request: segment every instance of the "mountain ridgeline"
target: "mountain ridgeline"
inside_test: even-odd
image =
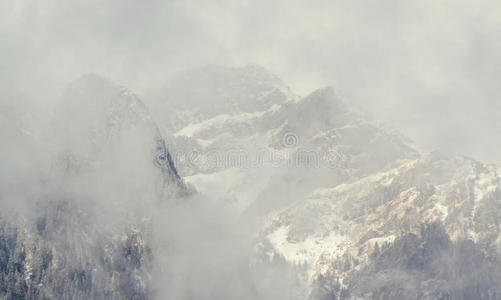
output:
[[[461,270],[450,265],[472,266],[475,259],[483,266],[496,261],[501,243],[501,198],[499,166],[480,163],[471,158],[439,152],[420,153],[407,138],[397,131],[369,118],[355,106],[343,100],[329,87],[320,89],[304,97],[295,95],[272,75],[256,75],[266,71],[253,65],[235,70],[212,67],[189,71],[198,81],[194,87],[186,74],[166,85],[157,101],[151,102],[156,112],[165,112],[162,107],[180,95],[192,99],[198,97],[203,107],[205,98],[232,102],[216,112],[185,106],[171,112],[179,117],[160,119],[159,124],[170,133],[169,139],[175,152],[194,154],[178,157],[177,166],[187,181],[192,183],[203,193],[216,194],[223,205],[257,228],[254,258],[258,269],[267,264],[271,270],[284,262],[294,269],[296,279],[280,283],[284,290],[283,299],[500,299],[498,274],[492,268],[482,267],[480,281],[462,274]],[[422,228],[436,223],[444,232],[439,238],[451,244],[442,250],[425,254],[437,263],[431,276],[428,269],[416,271],[407,264],[428,264],[417,256],[409,259],[410,263],[382,269],[374,268],[376,258],[374,248],[383,246],[389,262],[400,260],[405,253],[386,250],[401,246],[402,240],[414,239],[408,251],[429,251],[421,234]],[[388,272],[409,273],[408,286],[397,275],[373,283],[367,278],[385,276]],[[251,94],[261,106],[251,110],[243,105]],[[439,257],[445,254],[454,253],[455,262],[445,261]],[[239,93],[243,85],[254,89],[252,94]],[[464,249],[470,246],[473,256],[456,254]],[[442,290],[438,287],[443,283],[448,283]],[[213,192],[216,186],[223,191]]]
[[[213,66],[187,71],[169,81],[145,100],[148,107],[132,92],[96,75],[87,75],[67,86],[45,135],[35,138],[27,126],[1,115],[2,131],[21,141],[20,155],[35,153],[37,148],[48,149],[41,165],[13,162],[18,185],[3,185],[0,196],[8,201],[0,214],[0,299],[272,299],[276,300],[419,299],[501,299],[501,179],[499,166],[483,163],[467,157],[436,152],[422,153],[403,134],[368,117],[353,104],[345,101],[329,86],[302,97],[295,94],[277,77],[258,65],[237,68]]]
[[[153,267],[153,254],[148,236],[151,231],[148,219],[150,213],[159,203],[187,196],[191,191],[179,176],[165,142],[144,104],[131,92],[96,75],[88,75],[67,86],[50,126],[51,130],[45,137],[51,147],[44,147],[51,150],[49,167],[40,172],[38,194],[23,202],[22,209],[4,210],[0,218],[0,299],[148,299],[153,297],[150,284]]]

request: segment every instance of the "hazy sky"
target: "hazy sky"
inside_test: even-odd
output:
[[[396,1],[365,0],[303,1],[280,0],[274,1],[217,0],[213,1],[150,1],[114,0],[110,1],[2,0],[0,6],[0,88],[14,89],[32,95],[40,95],[40,105],[57,95],[67,82],[89,72],[100,73],[142,94],[165,81],[178,71],[207,64],[235,66],[255,63],[263,65],[284,79],[296,93],[305,94],[322,85],[333,85],[347,100],[362,103],[378,119],[385,120],[401,129],[428,149],[440,148],[470,155],[486,161],[501,161],[501,56],[501,1],[436,0]]]

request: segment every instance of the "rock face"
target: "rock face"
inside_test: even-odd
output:
[[[466,157],[443,154],[439,152],[421,153],[401,134],[370,119],[336,94],[332,88],[322,88],[304,97],[295,96],[282,81],[261,67],[227,68],[214,66],[185,72],[167,84],[150,104],[156,121],[142,102],[130,91],[94,75],[86,76],[68,86],[56,111],[49,140],[50,166],[29,176],[30,194],[20,187],[0,190],[0,198],[14,201],[25,199],[19,209],[0,211],[0,299],[129,299],[164,298],[153,285],[156,275],[169,282],[162,285],[179,298],[304,299],[499,299],[501,282],[499,250],[501,246],[501,169]],[[155,210],[190,193],[189,185],[194,185],[205,197],[202,205],[166,206],[174,212],[151,221]],[[9,117],[2,114],[0,122],[11,127],[1,129],[10,138],[20,134]],[[23,155],[36,152],[23,133]],[[168,234],[154,237],[153,225]],[[28,163],[17,179],[34,167]],[[155,252],[153,242],[162,246]],[[6,166],[16,170],[14,162]]]
[[[196,84],[186,85],[187,75],[173,81],[179,84],[174,92],[165,90],[155,111],[162,114],[162,105],[183,94],[178,91],[188,91],[190,99],[197,98],[200,103],[210,102],[225,103],[221,109],[216,104],[208,114],[184,106],[184,115],[195,116],[182,121],[165,113],[166,121],[160,117],[161,127],[170,128],[173,151],[181,173],[203,193],[212,193],[215,187],[222,190],[219,195],[224,206],[232,207],[245,218],[257,218],[260,231],[256,249],[257,266],[268,263],[270,267],[286,263],[293,267],[297,275],[309,288],[290,286],[296,299],[434,299],[497,299],[499,282],[493,269],[485,268],[480,272],[490,278],[483,285],[476,281],[470,285],[459,283],[471,279],[455,274],[444,275],[443,272],[461,272],[442,259],[453,252],[454,263],[470,264],[475,259],[485,265],[494,258],[490,253],[500,247],[501,202],[499,168],[464,157],[438,153],[419,153],[406,138],[397,132],[370,120],[348,103],[339,98],[331,88],[320,89],[303,98],[294,95],[279,81],[267,81],[272,75],[252,72],[253,68],[223,69],[217,71],[202,69],[188,74],[198,74]],[[283,93],[268,93],[267,105],[246,109],[227,103],[240,103],[238,89],[259,103],[259,82],[267,82],[266,89]],[[393,269],[379,266],[378,252],[388,261],[401,261],[404,254],[392,249],[401,248],[403,244],[414,254],[424,250],[430,258],[406,258],[408,262]],[[398,277],[385,278],[387,272],[404,275],[412,279],[412,286],[401,289]],[[421,235],[423,226],[432,231],[440,231],[440,236],[431,241]],[[409,264],[431,264],[430,259],[438,264],[434,270],[412,269]],[[479,255],[474,258],[459,256],[465,246]],[[229,95],[222,92],[229,89],[229,82],[246,79],[246,84],[233,85]],[[223,74],[226,80],[216,80],[214,73]],[[371,276],[384,277],[378,282],[370,281]],[[255,88],[250,93],[242,86]],[[439,250],[433,250],[435,241]]]
[[[184,184],[178,174],[174,163],[157,126],[146,107],[135,94],[123,87],[114,84],[96,75],[86,75],[70,85],[63,94],[62,101],[57,109],[54,124],[58,139],[62,140],[63,146],[63,155],[68,159],[67,163],[72,164],[77,167],[81,164],[103,164],[103,160],[111,161],[108,155],[125,156],[126,161],[116,162],[121,165],[126,164],[131,165],[130,170],[145,170],[143,163],[146,167],[150,167],[149,161],[154,161],[156,166],[160,169],[166,184],[176,186],[181,189],[185,188]],[[148,157],[146,150],[150,152]]]
[[[185,184],[178,174],[164,140],[144,104],[130,91],[107,81],[97,75],[88,75],[71,84],[66,90],[56,111],[46,149],[51,149],[53,163],[50,169],[44,170],[39,179],[39,193],[23,203],[23,209],[0,215],[0,298],[4,299],[147,299],[154,296],[150,286],[153,267],[153,255],[150,236],[151,230],[149,218],[158,203],[171,201],[189,193]]]
[[[377,170],[399,159],[418,157],[418,153],[410,146],[407,140],[393,131],[368,121],[355,109],[341,100],[331,88],[320,89],[303,98],[294,95],[274,76],[259,68],[257,73],[255,66],[238,69],[205,69],[187,72],[197,74],[195,84],[186,84],[185,75],[171,81],[179,84],[174,88],[166,89],[159,99],[152,103],[161,127],[167,132],[177,166],[184,177],[204,192],[216,184],[225,191],[221,196],[221,200],[230,202],[239,213],[262,216],[271,210],[283,208],[289,204],[306,196],[316,188],[335,185]],[[198,103],[225,102],[224,109],[204,113],[198,106],[187,106],[182,108],[183,114],[194,116],[180,121],[163,107],[170,107],[176,96],[180,99],[199,97]],[[267,104],[250,109],[236,105],[228,105],[232,101],[236,103],[251,101]],[[216,80],[214,73],[222,73],[227,80]],[[260,102],[261,97],[266,97],[266,101]],[[249,96],[259,97],[253,100]],[[251,87],[254,91],[248,92]]]
[[[371,263],[371,255],[383,245],[390,246],[403,236],[419,235],[424,224],[438,222],[443,229],[443,237],[461,245],[468,240],[483,255],[478,258],[487,261],[492,258],[490,252],[500,246],[499,218],[501,214],[498,167],[486,166],[472,160],[460,157],[450,158],[433,153],[414,160],[405,160],[396,166],[349,183],[330,188],[316,190],[311,195],[278,213],[263,232],[263,238],[274,246],[273,255],[281,255],[295,264],[306,262],[311,268],[305,276],[316,283],[320,277],[323,287],[339,297],[341,291],[354,293],[348,283],[358,280],[357,270]],[[390,292],[397,293],[392,296],[379,291],[384,296],[363,296],[370,299],[424,298],[414,295],[398,296],[396,284],[385,287]],[[456,298],[458,286],[450,289],[448,295],[455,299],[492,299],[485,297]],[[496,285],[490,282],[488,287],[480,293],[496,293]],[[421,242],[407,246],[409,251],[419,251],[413,247],[421,247]],[[399,257],[388,252],[388,261],[397,261]],[[365,278],[378,274],[370,274],[370,269],[364,269]],[[473,258],[463,257],[466,264]],[[484,274],[494,275],[487,268]],[[440,272],[450,272],[440,266]],[[359,281],[355,288],[362,288]],[[428,299],[442,299],[432,297]]]
[[[156,103],[155,111],[162,112],[154,116],[169,128],[169,132],[175,132],[191,123],[196,123],[223,114],[251,113],[264,111],[277,104],[281,104],[293,97],[290,91],[280,79],[263,68],[255,65],[250,65],[243,68],[227,68],[216,66],[208,66],[203,68],[186,71],[167,83],[157,94],[161,101]]]

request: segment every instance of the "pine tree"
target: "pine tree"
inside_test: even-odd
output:
[[[16,276],[16,280],[14,288],[14,295],[13,299],[17,299],[22,300],[26,299],[26,294],[27,286],[22,273],[17,272],[15,278]]]
[[[6,287],[5,276],[1,271],[0,273],[0,295],[6,293]]]

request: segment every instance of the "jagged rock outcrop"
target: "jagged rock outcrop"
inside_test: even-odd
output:
[[[0,216],[0,299],[150,299],[155,295],[151,285],[154,254],[151,247],[151,225],[152,211],[161,203],[185,196],[191,192],[177,172],[175,165],[157,126],[143,103],[131,92],[96,75],[87,75],[69,85],[56,109],[51,133],[43,147],[50,150],[51,168],[30,171],[41,174],[26,188],[31,192],[25,193],[20,190],[1,196],[21,199],[21,203],[12,207],[3,207]]]
[[[227,109],[214,109],[208,114],[192,111],[186,106],[187,115],[198,115],[184,123],[164,113],[166,126],[178,130],[172,135],[173,147],[178,155],[181,173],[187,175],[187,180],[209,193],[211,188],[224,186],[220,196],[224,204],[236,206],[236,213],[260,218],[257,226],[264,224],[256,248],[256,257],[273,265],[274,259],[294,265],[300,278],[314,287],[312,293],[300,289],[297,294],[314,299],[334,299],[348,297],[350,290],[343,288],[354,274],[371,264],[370,256],[376,245],[391,245],[402,236],[419,235],[423,222],[440,222],[445,230],[445,234],[454,246],[471,241],[480,252],[500,246],[499,226],[501,213],[499,186],[499,167],[492,165],[486,165],[469,158],[438,153],[419,153],[408,139],[396,131],[371,120],[353,106],[339,98],[332,88],[322,88],[303,98],[295,96],[267,101],[274,104],[257,110]],[[215,80],[210,75],[198,77],[197,84],[189,88],[190,99],[225,101],[226,82]],[[441,281],[451,278],[439,278],[425,283],[428,294],[400,294],[395,285],[384,287],[387,292],[364,294],[367,299],[410,297],[438,299],[444,295],[453,299],[464,299],[457,294],[436,292]],[[238,77],[248,69],[219,69],[220,72]],[[319,293],[322,289],[336,291],[334,296],[327,293]],[[254,77],[249,76],[247,80],[261,82]],[[203,75],[204,69],[192,72]],[[461,288],[456,284],[449,292]],[[284,90],[281,84],[274,90]],[[159,104],[157,113],[163,112]],[[482,298],[487,294],[475,294]]]
[[[126,161],[112,162],[116,165],[128,164],[133,165],[129,169],[135,172],[146,170],[152,161],[160,169],[166,185],[175,186],[179,191],[187,188],[179,176],[170,153],[167,149],[165,142],[155,122],[143,102],[133,93],[127,89],[110,82],[97,75],[91,74],[83,77],[69,85],[63,94],[62,99],[55,112],[54,125],[56,135],[55,138],[57,145],[63,144],[60,151],[66,161],[66,167],[83,167],[96,166],[104,161],[112,161],[112,156],[118,156],[123,155]]]
[[[304,97],[295,96],[279,79],[261,67],[227,68],[212,66],[186,72],[166,85],[156,99],[150,99],[158,126],[142,102],[130,91],[94,75],[85,76],[68,87],[56,111],[50,138],[51,167],[37,169],[29,163],[20,174],[36,169],[23,184],[36,185],[24,191],[18,186],[0,191],[0,198],[27,199],[20,209],[0,213],[0,298],[144,299],[159,296],[152,284],[153,276],[173,280],[163,286],[179,297],[205,297],[205,286],[190,287],[204,277],[215,276],[207,288],[211,294],[233,298],[244,290],[243,298],[328,300],[334,299],[499,299],[499,251],[501,244],[501,179],[499,166],[480,163],[470,158],[433,152],[421,153],[401,134],[370,119],[336,94],[332,88],[322,88]],[[191,192],[184,180],[208,196],[203,205],[189,203],[178,207],[175,200]],[[157,208],[159,217],[154,222],[166,232],[155,239],[162,247],[153,252],[151,218]],[[23,154],[30,154],[28,135],[22,135]],[[236,234],[250,249],[243,249],[232,240]],[[12,126],[5,131],[10,137],[20,135]],[[229,282],[236,287],[220,292]],[[153,270],[156,262],[166,268]],[[226,263],[219,273],[213,270]],[[222,213],[231,215],[227,223]],[[1,115],[4,124],[11,119]],[[167,133],[168,148],[162,133]]]

